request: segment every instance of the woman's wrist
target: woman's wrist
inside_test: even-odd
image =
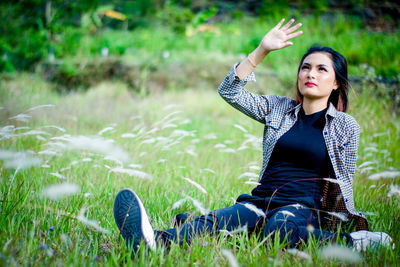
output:
[[[248,55],[249,60],[257,66],[269,53],[271,51],[266,50],[260,46],[258,46],[253,52]]]
[[[247,58],[237,66],[236,71],[236,72],[240,79],[244,79],[246,77],[251,74],[251,73],[256,67],[268,54],[270,52],[259,46],[253,51],[253,52],[249,54]]]

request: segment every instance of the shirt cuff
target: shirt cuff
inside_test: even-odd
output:
[[[248,76],[243,79],[240,79],[236,72],[236,67],[241,63],[239,62],[238,62],[234,64],[234,65],[231,69],[228,75],[229,79],[229,84],[231,85],[235,80],[239,81],[239,83],[243,86],[249,81],[257,82],[256,81],[254,72],[251,72]]]

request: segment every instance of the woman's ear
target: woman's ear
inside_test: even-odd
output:
[[[333,90],[335,90],[339,88],[339,82],[338,84],[337,80],[335,80]]]

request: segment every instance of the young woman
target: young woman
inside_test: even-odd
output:
[[[175,228],[164,231],[153,231],[141,200],[132,190],[126,189],[118,193],[114,205],[114,216],[118,227],[128,246],[132,246],[136,250],[142,240],[152,249],[159,243],[164,244],[189,242],[194,237],[203,234],[217,234],[222,228],[231,231],[240,227],[247,226],[248,231],[262,231],[262,237],[278,238],[292,247],[309,238],[309,233],[313,233],[317,240],[335,242],[338,237],[360,250],[375,242],[387,244],[392,240],[385,233],[369,233],[366,219],[354,209],[352,183],[355,171],[360,129],[356,121],[346,113],[348,102],[347,94],[349,89],[346,60],[342,55],[330,48],[324,47],[315,47],[308,50],[301,60],[298,70],[296,89],[296,99],[272,95],[258,95],[248,92],[243,88],[247,81],[255,79],[253,71],[260,62],[272,51],[282,49],[293,44],[290,40],[302,34],[298,29],[302,24],[293,25],[293,19],[283,26],[284,18],[264,36],[260,44],[243,62],[235,64],[220,86],[218,92],[233,107],[265,125],[263,143],[263,163],[258,186],[252,190],[251,195],[245,194],[239,196],[235,205],[214,211],[205,216],[198,217]],[[340,226],[348,231],[357,230],[357,232],[336,234],[335,230]]]

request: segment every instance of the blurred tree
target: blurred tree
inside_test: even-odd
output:
[[[52,59],[73,53],[77,49],[81,37],[87,34],[95,34],[99,30],[106,28],[131,30],[137,27],[145,27],[156,23],[160,20],[178,32],[182,33],[186,32],[188,27],[194,31],[201,24],[226,18],[237,19],[247,15],[285,17],[294,13],[319,15],[341,11],[355,15],[361,18],[370,29],[379,31],[390,30],[399,26],[400,16],[400,6],[396,0],[351,0],[347,1],[331,0],[313,1],[303,0],[249,0],[245,1],[225,0],[82,0],[15,0],[15,1],[0,1],[0,19],[4,22],[0,24],[0,71],[11,71],[17,69],[32,69],[33,65],[43,59]]]

